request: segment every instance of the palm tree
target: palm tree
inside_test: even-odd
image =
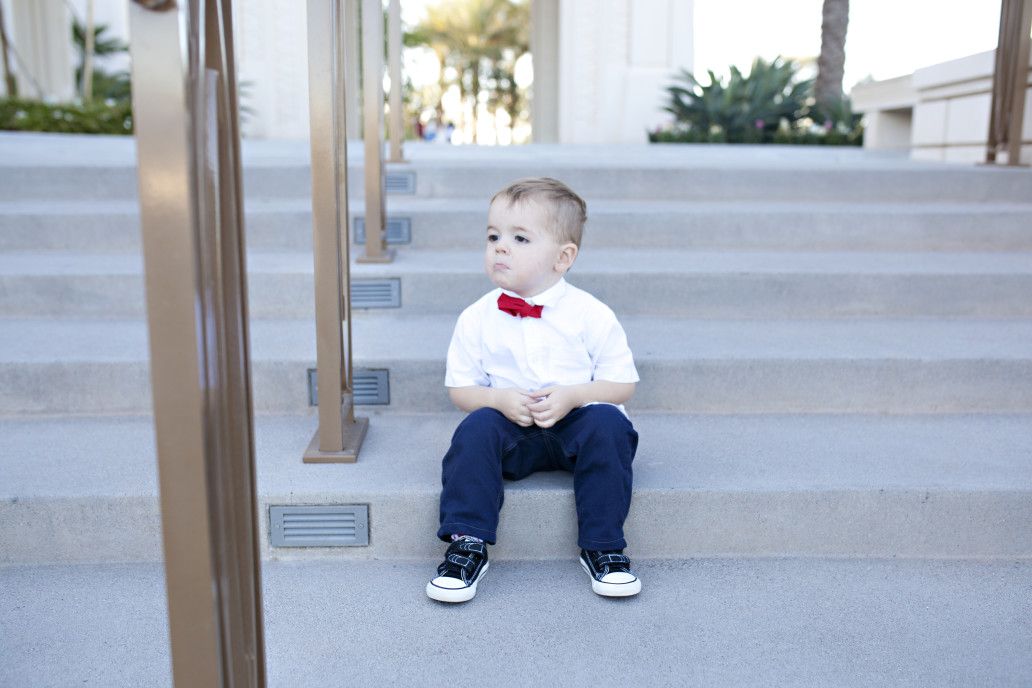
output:
[[[815,89],[815,96],[818,104],[821,108],[838,106],[843,100],[843,80],[845,56],[845,46],[848,23],[849,0],[824,0],[823,5],[822,36],[820,55],[818,59],[818,71]]]
[[[451,52],[451,40],[449,36],[449,17],[439,5],[429,5],[421,22],[411,30],[404,34],[404,44],[408,47],[426,46],[430,48],[437,58],[439,67],[438,85],[439,89],[438,98],[435,108],[438,120],[443,118],[443,110],[440,99],[448,86],[446,72]]]
[[[442,0],[436,4],[427,6],[424,18],[412,31],[409,44],[423,44],[431,48],[437,56],[441,67],[440,87],[443,93],[447,86],[446,67],[452,67],[457,73],[456,83],[463,103],[472,97],[472,128],[475,143],[477,134],[478,104],[486,82],[495,93],[492,103],[503,103],[508,99],[501,92],[508,88],[507,80],[493,77],[503,65],[513,64],[523,54],[529,51],[529,4],[524,0]]]
[[[94,67],[92,76],[94,83],[92,90],[100,97],[126,101],[130,96],[130,83],[129,74],[122,72],[111,75]],[[76,19],[73,22],[73,42],[76,53],[76,86],[78,91],[84,95],[87,41],[87,28]],[[109,26],[101,24],[94,27],[93,55],[103,57],[128,51],[128,46],[117,38],[111,38],[104,36]]]

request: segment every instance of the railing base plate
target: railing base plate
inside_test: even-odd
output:
[[[344,446],[341,452],[324,452],[319,449],[319,432],[317,431],[303,457],[303,463],[355,463],[369,425],[369,418],[355,418],[354,423],[345,423],[344,430]]]
[[[375,256],[362,255],[356,258],[356,263],[392,263],[395,251],[391,249],[387,249],[382,251],[381,255]]]

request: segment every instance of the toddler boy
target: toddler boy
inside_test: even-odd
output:
[[[537,471],[565,470],[573,473],[581,563],[598,595],[620,597],[638,594],[642,585],[630,568],[623,531],[632,495],[632,462],[639,438],[621,405],[632,396],[638,377],[624,332],[611,309],[589,294],[567,283],[564,277],[578,254],[586,213],[585,201],[565,185],[547,177],[515,180],[495,195],[489,206],[485,271],[496,287],[460,314],[447,355],[446,385],[454,405],[470,414],[459,424],[443,462],[439,538],[450,543],[443,563],[427,586],[428,597],[445,602],[470,601],[488,568],[487,544],[495,544],[505,479],[519,480]]]

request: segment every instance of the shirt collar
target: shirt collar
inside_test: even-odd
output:
[[[567,285],[563,276],[557,283],[545,291],[533,297],[524,300],[531,305],[539,305],[549,307],[554,307],[566,291]],[[514,292],[503,289],[501,291],[504,293],[517,298],[523,298]]]

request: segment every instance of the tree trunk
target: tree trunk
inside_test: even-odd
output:
[[[817,103],[837,102],[843,99],[843,80],[845,56],[845,45],[848,21],[849,0],[824,0],[823,5],[822,38],[820,55],[818,61],[818,72],[815,89]]]
[[[94,20],[94,11],[93,0],[88,0],[86,12],[87,14],[84,53],[83,78],[82,87],[83,87],[82,96],[84,101],[88,101],[92,100],[93,90],[93,76],[94,48],[96,38]]]
[[[2,51],[2,60],[4,77],[6,88],[6,94],[8,98],[15,98],[18,94],[16,81],[11,71],[8,56],[8,41],[4,22],[2,5],[0,5],[0,51]]]
[[[472,143],[478,144],[478,118],[479,96],[481,90],[480,77],[480,60],[477,58],[472,61],[472,92],[473,98],[472,121]]]

